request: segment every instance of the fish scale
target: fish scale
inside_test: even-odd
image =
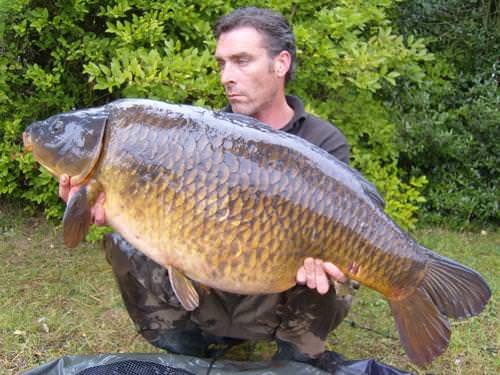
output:
[[[426,364],[446,349],[450,335],[449,318],[463,318],[480,313],[492,294],[481,276],[474,271],[432,252],[417,243],[384,213],[382,199],[374,187],[359,174],[324,151],[296,137],[276,131],[257,121],[239,115],[216,113],[196,107],[172,105],[148,100],[120,100],[102,107],[60,114],[30,126],[23,135],[25,146],[33,151],[35,159],[57,176],[69,174],[73,182],[83,184],[69,201],[63,220],[64,243],[73,248],[83,239],[90,224],[90,208],[100,191],[106,194],[104,206],[108,223],[135,247],[167,269],[173,289],[182,306],[188,310],[194,310],[200,302],[192,281],[214,288],[240,294],[278,293],[294,286],[297,271],[307,257],[314,257],[334,263],[348,276],[383,294],[390,304],[403,345],[410,359],[417,364]]]

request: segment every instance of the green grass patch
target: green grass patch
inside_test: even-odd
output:
[[[381,295],[367,288],[361,288],[351,312],[344,323],[332,335],[330,348],[344,354],[349,358],[365,358],[372,357],[397,367],[420,374],[459,374],[470,375],[500,374],[500,362],[498,358],[500,325],[497,316],[499,304],[498,292],[500,285],[499,279],[500,269],[500,233],[461,233],[440,229],[425,229],[417,232],[415,237],[424,245],[438,253],[447,256],[475,269],[485,277],[492,291],[492,299],[480,315],[466,320],[452,321],[452,336],[448,350],[427,368],[419,369],[408,361],[399,342],[399,337],[388,305]]]
[[[84,244],[75,249],[66,249],[62,243],[60,228],[41,217],[26,215],[21,208],[13,204],[0,204],[0,257],[3,266],[0,275],[0,373],[19,373],[64,355],[102,353],[135,352],[158,352],[137,334],[124,308],[111,271],[99,244]],[[500,261],[500,233],[460,233],[437,229],[418,230],[416,237],[424,245],[474,268],[483,274],[493,291],[493,299],[479,317],[452,323],[453,331],[451,343],[447,352],[426,369],[419,369],[409,363],[400,344],[387,303],[376,293],[362,287],[356,296],[353,308],[347,319],[329,338],[328,347],[351,359],[372,358],[418,374],[500,374],[500,363],[498,359],[499,325],[497,317]],[[227,354],[227,358],[241,360],[258,360],[270,358],[274,350],[274,344],[260,342],[236,347]]]

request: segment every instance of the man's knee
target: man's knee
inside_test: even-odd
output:
[[[102,242],[104,251],[105,253],[106,259],[116,273],[116,270],[122,270],[130,268],[130,258],[138,252],[134,247],[125,240],[122,236],[115,232],[105,234]]]
[[[282,350],[287,353],[292,348],[308,357],[315,357],[325,350],[325,342],[329,333],[337,327],[342,322],[349,312],[352,302],[352,295],[348,294],[341,296],[336,295],[335,289],[331,288],[327,294],[323,295],[318,294],[317,291],[304,287],[296,287],[288,293],[288,297],[286,302],[280,309],[281,323],[276,335],[277,339],[294,345],[292,345]]]
[[[187,324],[188,328],[193,326],[188,324],[190,314],[182,308],[176,297],[169,283],[167,270],[162,266],[156,263],[137,250],[117,233],[110,233],[105,235],[103,245],[108,261],[111,265],[116,280],[125,305],[131,318],[134,322],[139,333],[147,331],[158,332],[175,328],[179,325]]]

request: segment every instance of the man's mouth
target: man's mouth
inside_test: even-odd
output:
[[[243,96],[244,95],[236,94],[228,94],[228,99],[231,100],[237,100],[242,98]]]

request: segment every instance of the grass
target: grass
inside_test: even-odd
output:
[[[98,244],[84,244],[73,250],[67,249],[62,245],[60,229],[42,218],[22,213],[22,209],[11,204],[0,204],[0,257],[3,266],[0,275],[0,373],[19,373],[65,355],[78,354],[130,352],[154,352],[158,351],[136,334],[123,306],[110,269]],[[463,321],[452,322],[453,335],[448,351],[427,368],[419,369],[408,362],[401,347],[387,303],[378,294],[362,287],[355,300],[354,307],[345,322],[329,337],[328,346],[351,359],[372,358],[418,374],[500,374],[500,362],[498,358],[499,335],[500,329],[497,316],[499,301],[500,233],[460,233],[437,229],[417,231],[416,236],[422,244],[472,267],[482,273],[487,280],[493,292],[492,300],[480,316]],[[231,350],[225,357],[240,360],[255,360],[268,359],[274,350],[273,343],[244,344]]]

